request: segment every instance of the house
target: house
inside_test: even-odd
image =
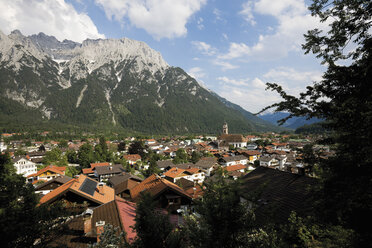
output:
[[[231,146],[233,146],[235,148],[241,148],[246,146],[247,144],[247,142],[244,136],[240,134],[222,134],[222,135],[218,137],[217,141],[219,149],[220,148],[228,148]]]
[[[225,166],[229,166],[237,164],[242,164],[244,165],[248,163],[248,158],[246,156],[242,155],[237,155],[239,156],[230,156],[221,158],[220,161],[221,165]]]
[[[206,158],[201,158],[194,166],[198,168],[203,170],[204,171],[206,176],[210,176],[211,174],[211,173],[218,164],[217,162],[217,158],[213,157],[204,157]]]
[[[260,166],[274,168],[278,167],[279,169],[279,160],[275,158],[277,157],[275,156],[262,156],[262,158],[261,156],[259,160],[260,162]]]
[[[65,223],[65,227],[61,229],[59,228],[50,230],[46,236],[41,239],[41,247],[72,247],[76,248],[85,247],[89,247],[89,245],[93,245],[99,241],[99,236],[102,232],[105,225],[109,224],[118,229],[119,233],[123,231],[126,233],[127,242],[132,243],[137,235],[135,231],[130,227],[135,225],[136,208],[135,204],[124,200],[124,199],[117,198],[98,207],[88,209],[81,215],[73,216]]]
[[[253,163],[260,158],[261,154],[262,153],[256,150],[239,150],[239,153],[247,157],[249,161],[249,163]]]
[[[73,179],[67,176],[59,176],[57,177],[52,179],[41,184],[36,186],[35,189],[35,193],[44,195],[54,190],[55,189]]]
[[[168,170],[174,166],[174,162],[173,164],[172,160],[164,160],[162,161],[158,161],[156,162],[158,167],[159,167],[159,169],[163,171],[167,171]]]
[[[125,200],[118,197],[107,203],[94,208],[88,209],[82,214],[69,219],[66,223],[64,228],[56,228],[58,229],[48,231],[48,235],[41,240],[41,247],[89,247],[89,245],[93,245],[99,241],[99,236],[104,229],[104,226],[109,224],[118,229],[118,233],[125,232],[126,234],[126,240],[130,245],[135,240],[137,235],[136,231],[132,228],[135,224],[136,212],[136,204]],[[184,222],[181,216],[173,214],[167,215],[166,211],[159,210],[160,213],[168,216],[173,227],[177,227]]]
[[[292,211],[296,211],[297,214],[303,214],[310,213],[313,207],[311,195],[311,189],[315,187],[318,183],[318,180],[314,178],[273,169],[265,167],[258,167],[253,171],[246,175],[241,180],[241,196],[243,201],[250,201],[252,195],[259,195],[259,198],[257,202],[251,202],[256,205],[255,215],[258,222],[263,224],[267,221],[281,223],[287,223],[289,215]]]
[[[103,181],[107,181],[110,178],[117,175],[118,175],[125,171],[124,170],[121,164],[115,164],[117,165],[102,166],[98,166],[93,169],[94,171],[94,175],[97,180],[101,182]]]
[[[7,145],[2,141],[0,141],[0,152],[6,151],[7,149]]]
[[[117,196],[119,196],[125,199],[130,199],[130,190],[144,180],[130,173],[126,173],[124,172],[120,174],[110,178],[107,183],[107,185],[113,188],[114,188],[116,197]]]
[[[197,183],[201,183],[204,181],[205,177],[205,173],[200,169],[194,167],[186,169],[176,168],[178,167],[174,167],[169,170],[162,175],[168,180],[174,183],[178,180],[182,178],[184,178],[193,182]]]
[[[145,140],[145,145],[153,145],[157,143],[155,139],[149,139]]]
[[[182,178],[178,180],[177,180],[176,184],[183,189],[190,195],[191,195],[193,199],[202,197],[203,195],[203,189],[201,185],[189,180],[185,179],[186,178]]]
[[[82,212],[88,207],[95,207],[109,202],[114,200],[115,196],[114,189],[103,184],[84,175],[80,175],[55,189],[41,198],[39,202],[40,205],[45,204],[50,204],[58,200],[62,200],[66,203],[66,208],[78,212]]]
[[[35,173],[28,176],[27,177],[27,181],[30,182],[34,182],[38,180],[43,181],[48,181],[53,179],[57,177],[64,176],[65,174],[66,167],[61,167],[53,165],[49,165],[40,170]]]
[[[44,157],[46,153],[44,152],[46,151],[33,151],[35,152],[31,152],[27,153],[27,156],[30,157],[30,160],[35,163],[37,164],[41,164]]]
[[[94,169],[95,167],[104,166],[108,166],[111,164],[108,162],[104,162],[100,163],[92,163],[90,164],[90,168],[86,168],[82,169],[82,174],[83,174],[87,176],[94,177]]]
[[[14,166],[16,169],[16,173],[19,174],[20,174],[26,177],[32,174],[37,172],[37,168],[35,163],[25,156],[18,156],[13,159]]]
[[[125,155],[123,156],[126,161],[131,165],[133,165],[140,161],[141,161],[141,156],[138,154],[127,154],[129,155]]]
[[[182,209],[184,212],[189,211],[192,203],[192,196],[184,190],[175,184],[161,177],[156,174],[154,174],[147,178],[130,190],[130,194],[131,198],[134,202],[138,202],[141,197],[141,192],[148,193],[158,202],[158,207],[165,209],[169,212],[177,212],[178,209]]]
[[[236,171],[243,173],[247,168],[247,166],[242,164],[236,164],[234,165],[228,166],[224,168],[227,172],[231,172]]]
[[[273,147],[273,149],[277,150],[286,151],[290,151],[288,143],[273,143],[271,144]]]

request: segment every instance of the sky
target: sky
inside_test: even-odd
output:
[[[145,42],[152,48],[160,52],[169,65],[180,67],[193,77],[202,85],[230,101],[254,113],[271,104],[280,101],[280,97],[275,92],[265,91],[267,82],[281,84],[286,91],[297,96],[306,86],[320,80],[326,68],[311,54],[305,55],[301,47],[304,42],[303,34],[309,29],[318,28],[327,31],[327,25],[311,15],[308,9],[309,2],[304,0],[134,0],[0,0],[0,30],[6,34],[16,29],[20,30],[25,36],[41,32],[54,36],[61,41],[65,39],[81,42],[86,39],[111,38],[120,38],[124,37]]]

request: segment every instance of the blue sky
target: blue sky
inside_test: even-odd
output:
[[[0,0],[0,8],[2,12],[0,19],[0,28],[6,35],[16,28],[26,35],[42,32],[56,36],[58,40],[68,39],[80,42],[87,38],[120,38],[125,37],[146,42],[151,47],[160,52],[170,66],[179,66],[208,88],[231,101],[240,105],[248,111],[255,112],[268,105],[280,100],[277,94],[265,91],[265,82],[276,82],[284,86],[290,93],[297,94],[314,81],[320,80],[322,73],[325,69],[313,55],[305,55],[300,45],[304,42],[303,35],[308,29],[317,27],[326,30],[326,25],[310,15],[307,9],[309,2],[302,0],[189,0],[26,0]]]

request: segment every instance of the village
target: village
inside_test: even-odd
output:
[[[309,148],[318,156],[325,159],[333,154],[329,147],[315,144],[317,137],[294,137],[290,134],[263,133],[258,135],[229,134],[228,123],[224,123],[221,134],[217,136],[180,137],[172,138],[168,137],[144,139],[129,137],[124,140],[106,141],[103,137],[80,140],[70,140],[29,141],[8,139],[19,134],[2,134],[1,152],[10,154],[17,174],[23,175],[28,183],[32,184],[39,197],[39,205],[46,205],[61,201],[71,214],[68,224],[70,228],[81,228],[81,232],[73,235],[60,233],[53,240],[52,244],[59,243],[70,247],[72,241],[83,244],[97,242],[105,224],[109,223],[126,231],[129,243],[135,239],[136,234],[131,227],[134,223],[136,204],[141,198],[143,192],[149,193],[157,202],[158,207],[170,214],[172,223],[180,226],[183,220],[182,215],[194,214],[193,200],[202,198],[209,181],[213,182],[220,175],[227,181],[241,180],[241,201],[247,201],[249,193],[264,187],[259,200],[263,204],[261,209],[265,208],[267,203],[278,205],[277,221],[286,221],[291,211],[300,211],[306,208],[304,202],[308,194],[307,187],[317,183],[315,168],[307,164],[305,151]],[[93,152],[97,155],[87,159]],[[48,132],[42,134],[47,137]],[[256,216],[260,217],[260,210]]]

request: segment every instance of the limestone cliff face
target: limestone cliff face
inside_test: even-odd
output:
[[[64,123],[112,127],[120,127],[130,130],[152,133],[212,133],[219,132],[224,121],[228,121],[231,129],[237,132],[272,130],[272,126],[263,124],[262,120],[258,125],[254,120],[247,120],[240,111],[230,107],[217,96],[199,85],[199,83],[180,68],[170,66],[165,62],[160,53],[152,49],[145,43],[125,38],[115,39],[86,40],[81,43],[65,40],[61,42],[54,37],[42,33],[26,37],[18,31],[13,31],[9,36],[0,32],[0,91],[3,107],[0,114],[8,115],[10,123],[14,116],[8,113],[12,109],[11,104],[15,103],[35,113],[40,113],[41,118]]]

